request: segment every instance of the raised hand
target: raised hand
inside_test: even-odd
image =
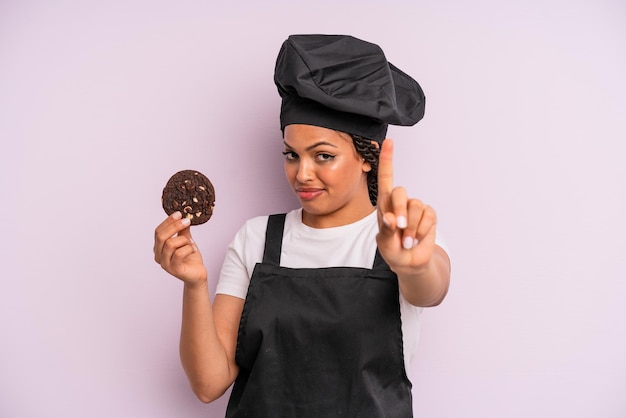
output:
[[[393,187],[393,141],[387,138],[382,145],[379,159],[378,174],[378,197],[377,204],[379,231],[377,242],[380,253],[393,271],[399,275],[413,275],[420,274],[427,269],[435,249],[436,223],[436,215],[435,210],[418,199],[409,198],[404,187]]]
[[[163,221],[155,230],[154,255],[154,259],[164,270],[183,281],[187,286],[193,286],[206,283],[207,277],[207,273],[200,253],[192,239],[189,227],[190,221],[186,218],[182,219],[181,212],[175,212]]]

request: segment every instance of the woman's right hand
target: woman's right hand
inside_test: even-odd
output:
[[[194,286],[205,284],[207,280],[207,272],[200,253],[191,236],[190,229],[190,220],[182,217],[181,212],[175,212],[163,221],[155,230],[154,257],[155,261],[167,272],[181,280],[188,286],[196,287]]]

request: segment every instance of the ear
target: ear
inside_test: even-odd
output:
[[[371,165],[363,159],[363,172],[367,173],[371,171],[372,169]],[[374,140],[372,140],[370,141],[373,146],[378,149],[380,148],[380,146],[378,142]]]

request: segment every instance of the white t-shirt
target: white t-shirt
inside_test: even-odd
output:
[[[376,211],[354,223],[338,227],[317,229],[308,226],[302,223],[302,208],[288,212],[285,220],[280,265],[289,268],[355,267],[360,268],[372,268],[375,256],[378,227]],[[248,220],[238,232],[229,247],[223,264],[216,292],[245,299],[253,270],[256,264],[262,262],[268,216],[260,216]],[[421,308],[412,305],[400,294],[399,298],[400,304],[405,362],[406,367],[411,363],[415,353],[419,336]]]

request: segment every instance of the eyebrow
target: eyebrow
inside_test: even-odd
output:
[[[320,141],[311,145],[306,148],[306,151],[309,151],[319,146],[326,145],[334,148],[338,148],[335,144],[325,141]],[[285,146],[289,148],[294,149],[285,141],[283,141]]]

